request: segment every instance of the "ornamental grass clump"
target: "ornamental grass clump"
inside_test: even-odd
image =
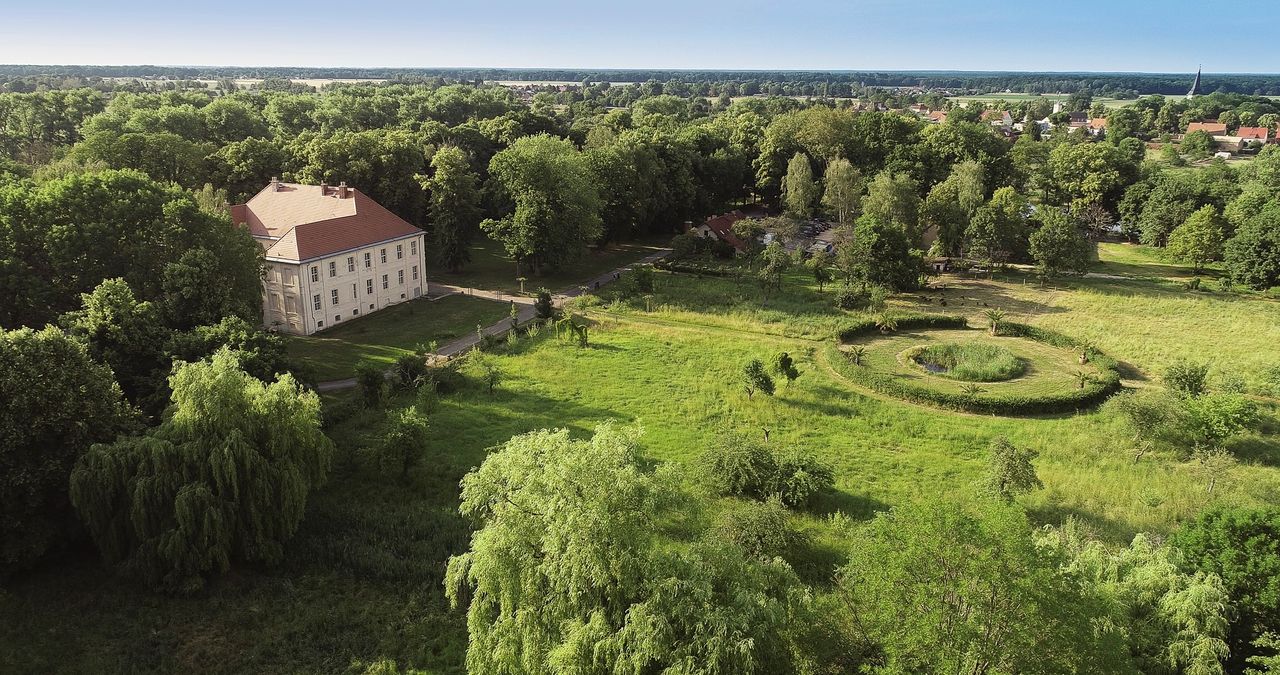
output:
[[[948,343],[926,347],[919,351],[913,358],[920,364],[941,369],[938,373],[954,379],[971,382],[992,382],[1008,380],[1022,375],[1026,368],[1025,362],[1008,350],[998,346],[979,343],[964,344]]]

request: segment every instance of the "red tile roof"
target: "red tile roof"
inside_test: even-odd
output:
[[[943,111],[931,111],[928,116],[931,120],[935,122],[945,122],[947,118],[947,113]]]
[[[1226,133],[1227,127],[1226,123],[1208,122],[1193,122],[1188,125],[1186,133],[1191,133],[1195,131],[1204,131],[1214,135],[1222,135]]]
[[[739,250],[745,250],[745,244],[732,230],[733,224],[745,218],[744,214],[736,210],[729,213],[708,217],[704,223],[717,237]]]
[[[1260,140],[1265,141],[1268,137],[1268,128],[1264,127],[1240,127],[1237,132],[1236,135],[1247,140]]]
[[[305,261],[416,234],[422,231],[403,220],[357,189],[344,187],[321,186],[273,182],[244,204],[231,207],[232,222],[248,228],[250,232],[265,248],[267,257],[288,260]]]

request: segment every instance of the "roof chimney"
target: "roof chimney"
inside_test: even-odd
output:
[[[270,187],[272,192],[278,191],[280,185],[280,181],[277,176],[273,176],[270,181]]]
[[[345,181],[340,181],[338,188],[338,199],[344,199],[348,198],[349,194],[349,189]]]
[[[325,196],[327,193],[328,186],[326,182],[322,181],[319,187],[320,187],[321,195]]]

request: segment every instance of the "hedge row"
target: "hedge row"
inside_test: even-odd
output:
[[[1092,362],[1104,370],[1103,375],[1083,388],[1039,396],[1019,395],[973,395],[957,392],[947,392],[919,386],[892,374],[874,372],[870,368],[854,365],[836,346],[829,346],[828,358],[839,373],[854,382],[877,392],[912,402],[972,413],[1010,416],[1069,412],[1100,404],[1120,388],[1120,377],[1114,360],[1090,349]],[[1008,322],[1000,324],[1003,334],[1025,338],[1064,348],[1081,349],[1083,344],[1062,334],[1028,325]],[[899,318],[898,328],[954,328],[966,325],[963,317],[933,316]],[[840,339],[844,341],[876,329],[873,321],[865,321],[840,331]]]
[[[679,273],[697,274],[707,276],[728,277],[737,276],[740,272],[739,268],[689,262],[660,260],[654,263],[654,267],[662,270]]]
[[[896,317],[897,329],[962,329],[968,326],[967,319],[962,316],[958,316],[923,314],[914,314]],[[864,318],[842,329],[838,334],[839,341],[846,342],[864,334],[878,331],[876,320],[869,318]]]

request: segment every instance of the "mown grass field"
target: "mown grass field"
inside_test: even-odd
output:
[[[1057,524],[1073,516],[1109,543],[1125,543],[1137,532],[1167,533],[1211,503],[1254,505],[1280,502],[1280,445],[1275,401],[1259,398],[1269,420],[1263,430],[1230,446],[1240,459],[1209,495],[1195,463],[1177,449],[1151,452],[1136,460],[1121,421],[1104,407],[1070,415],[1017,418],[970,415],[914,405],[859,390],[822,362],[835,330],[860,315],[832,308],[833,289],[819,292],[805,275],[795,274],[766,299],[755,282],[659,274],[651,298],[635,297],[590,308],[590,346],[581,349],[545,331],[494,356],[504,376],[495,394],[470,379],[431,410],[428,458],[403,481],[369,476],[355,460],[385,422],[383,411],[360,411],[331,430],[340,452],[332,481],[309,502],[307,518],[279,569],[238,569],[198,598],[156,596],[102,571],[84,550],[9,584],[0,597],[0,672],[362,672],[362,664],[383,656],[430,673],[461,673],[465,648],[464,616],[444,603],[440,580],[446,558],[466,547],[467,525],[456,514],[457,480],[494,446],[517,433],[563,426],[582,436],[605,419],[640,425],[648,459],[678,464],[692,478],[699,454],[722,432],[770,436],[770,444],[805,449],[834,466],[836,487],[794,521],[812,540],[790,560],[821,592],[850,544],[847,523],[891,506],[924,499],[976,499],[991,440],[1000,435],[1040,453],[1034,464],[1046,488],[1019,498],[1036,524]],[[1088,339],[1124,363],[1131,385],[1158,386],[1161,367],[1182,355],[1255,377],[1253,369],[1280,360],[1280,304],[1254,295],[1187,292],[1176,280],[1182,273],[1148,258],[1141,249],[1103,247],[1103,268],[1127,276],[1078,280],[1045,288],[1018,274],[993,281],[946,276],[924,291],[892,299],[893,309],[969,315],[978,327],[982,311],[997,306],[1010,317]],[[745,395],[738,376],[748,359],[768,360],[783,350],[795,357],[801,376],[772,397]],[[406,394],[391,407],[410,404]]]
[[[509,307],[504,303],[459,295],[452,295],[437,299],[420,298],[389,307],[365,317],[350,321],[310,336],[288,336],[287,343],[290,356],[300,362],[319,382],[352,377],[358,364],[365,359],[388,367],[400,356],[414,353],[419,346],[434,341],[442,343],[474,332],[478,324],[487,326],[509,315]]]

